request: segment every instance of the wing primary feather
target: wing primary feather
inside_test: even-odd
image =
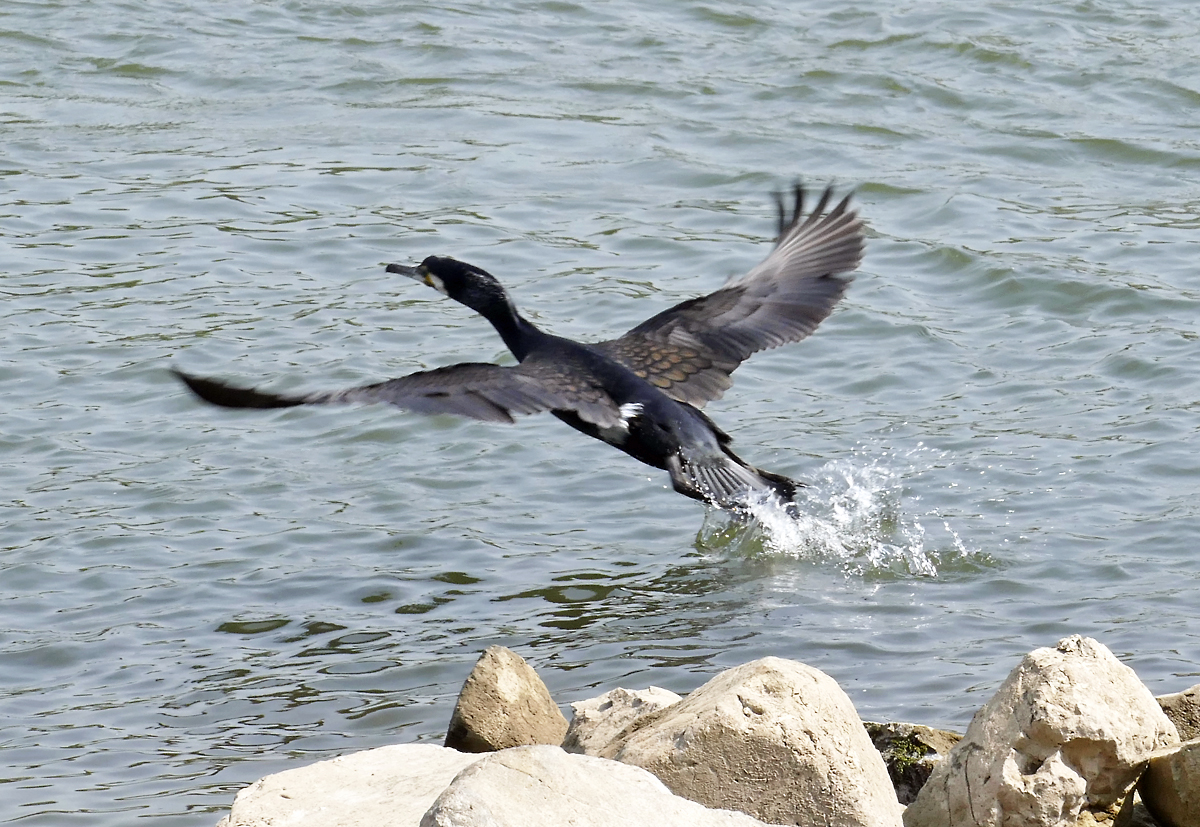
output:
[[[603,389],[569,375],[564,376],[562,367],[540,359],[531,359],[517,366],[507,367],[489,363],[463,363],[417,372],[391,380],[334,391],[325,391],[299,395],[284,395],[231,385],[221,381],[193,376],[177,370],[173,371],[197,396],[213,404],[231,408],[268,408],[347,403],[385,403],[421,414],[452,414],[491,422],[512,423],[514,415],[527,415],[552,410],[576,412],[583,420],[605,427],[620,421],[618,406]]]
[[[223,407],[264,409],[290,407],[306,404],[306,399],[302,397],[275,394],[231,385],[215,380],[191,375],[177,369],[172,369],[172,373],[187,385],[195,395],[212,404]]]
[[[217,380],[194,376],[178,370],[172,371],[198,396],[209,403],[230,408],[269,408],[348,403],[385,403],[414,412],[426,414],[454,414],[484,421],[513,423],[513,414],[532,414],[550,409],[563,400],[541,388],[536,381],[511,373],[512,369],[486,363],[465,363],[414,373],[397,379],[335,391],[292,395],[277,394],[233,385]]]

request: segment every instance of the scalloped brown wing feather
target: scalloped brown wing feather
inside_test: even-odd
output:
[[[645,321],[618,338],[594,346],[679,401],[699,406],[721,396],[732,384],[731,373],[754,352],[805,339],[827,317],[846,290],[849,280],[839,277],[853,271],[861,260],[863,241],[861,221],[849,207],[850,195],[825,213],[833,191],[828,187],[811,214],[803,214],[803,190],[797,185],[791,217],[779,198],[781,235],[770,255],[754,269],[713,293],[681,303]]]

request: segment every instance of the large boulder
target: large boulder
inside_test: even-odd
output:
[[[236,797],[229,814],[218,823],[218,827],[416,827],[423,815],[459,772],[481,758],[432,744],[410,744],[384,747],[347,755],[267,776],[241,790]]]
[[[972,721],[961,743],[939,764],[903,817],[906,827],[1009,827],[1074,827],[1083,820],[1110,820],[1139,776],[1152,751],[1179,741],[1176,729],[1135,674],[1095,640],[1072,635],[1053,648],[1038,649],[1026,657]]]
[[[633,725],[627,739],[610,744],[603,754],[650,770],[675,793],[710,807],[735,809],[776,824],[834,827],[883,827],[900,824],[900,809],[881,756],[874,748],[850,699],[828,675],[798,662],[768,657],[723,672],[676,704],[658,713],[644,726]]]
[[[709,809],[673,794],[649,772],[627,765],[588,756],[567,753],[558,747],[534,746],[509,749],[483,758],[462,773],[442,793],[420,822],[421,827],[641,827],[766,827],[762,822],[741,813]]]
[[[961,738],[959,734],[915,724],[901,723],[883,723],[863,722],[872,742],[883,758],[899,802],[905,805],[910,804],[927,781],[937,763],[944,759]]]
[[[1139,785],[1142,800],[1146,807],[1162,827],[1200,827],[1200,738],[1182,744],[1177,748],[1164,750],[1152,757]]]
[[[561,744],[569,724],[552,699],[548,690],[536,673],[520,656],[505,647],[491,646],[484,651],[464,683],[452,715],[444,745],[460,751],[475,753],[495,751],[511,747],[536,744]]]
[[[1181,739],[1186,741],[1200,738],[1200,684],[1183,691],[1158,697],[1157,701],[1169,719],[1175,724]]]
[[[636,721],[682,700],[681,696],[656,686],[643,690],[614,689],[598,697],[571,704],[573,715],[562,745],[567,752],[598,755]]]

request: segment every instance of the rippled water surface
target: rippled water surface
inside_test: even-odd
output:
[[[267,773],[385,743],[440,739],[462,679],[484,646],[504,643],[532,661],[562,703],[622,685],[689,691],[720,669],[768,654],[796,658],[835,676],[865,716],[962,728],[1023,652],[1074,632],[1097,636],[1159,693],[1200,682],[1197,436],[1200,309],[1200,21],[1189,2],[985,2],[957,12],[940,3],[314,3],[201,4],[97,1],[0,6],[0,268],[3,304],[0,429],[0,823],[122,825],[147,816],[176,825],[212,825],[241,786]],[[737,521],[670,492],[665,477],[543,415],[508,427],[366,407],[235,413],[199,405],[171,378],[170,366],[279,389],[335,388],[462,360],[502,359],[502,345],[483,320],[417,284],[386,275],[381,264],[449,253],[496,272],[531,318],[562,335],[607,339],[677,301],[713,289],[764,257],[775,225],[769,193],[796,178],[853,189],[870,234],[864,263],[846,299],[812,339],[748,361],[728,396],[708,409],[749,461],[808,481],[793,520],[769,508]]]

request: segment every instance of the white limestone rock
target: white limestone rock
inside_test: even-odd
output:
[[[1038,649],[1026,657],[972,721],[963,739],[936,768],[904,816],[905,827],[1074,827],[1082,820],[1111,819],[1138,777],[1152,751],[1179,741],[1176,729],[1135,674],[1095,640],[1072,635],[1053,648]]]
[[[1180,736],[1184,741],[1200,738],[1200,685],[1195,685],[1182,692],[1160,696],[1156,699],[1166,715],[1176,726]]]
[[[1142,802],[1162,827],[1200,827],[1200,739],[1195,739],[1168,750],[1164,750],[1152,757],[1139,785]]]
[[[458,773],[481,757],[430,744],[410,744],[383,747],[339,757],[267,776],[239,791],[230,813],[218,823],[218,827],[417,827],[422,816]]]
[[[421,827],[657,827],[765,827],[764,823],[741,813],[708,809],[696,803],[673,795],[653,775],[638,768],[598,758],[568,753],[557,747],[533,746],[510,749],[486,756],[458,775],[420,821]]]
[[[484,651],[464,683],[452,715],[444,745],[460,751],[476,753],[494,751],[516,746],[536,744],[561,744],[568,725],[543,682],[523,658],[505,647],[491,646]]]
[[[561,747],[568,752],[590,755],[600,755],[602,751],[632,724],[650,714],[681,701],[680,696],[668,690],[653,686],[643,690],[614,689],[597,697],[571,704],[573,716]]]
[[[769,657],[725,671],[621,741],[609,745],[603,755],[650,770],[675,793],[710,807],[734,809],[771,823],[831,827],[899,827],[901,810],[880,753],[874,748],[850,699],[828,675],[798,662]]]

